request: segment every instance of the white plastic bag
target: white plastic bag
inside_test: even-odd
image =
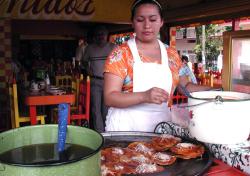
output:
[[[190,113],[188,109],[180,107],[178,106],[183,106],[187,105],[186,103],[182,103],[181,105],[178,104],[171,106],[171,108],[172,122],[177,124],[184,128],[188,127],[190,117]]]

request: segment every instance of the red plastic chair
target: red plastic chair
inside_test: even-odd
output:
[[[172,96],[172,104],[176,104],[187,103],[188,99],[188,97],[184,95],[177,93],[177,94]]]
[[[70,116],[71,124],[73,121],[77,121],[77,125],[82,125],[82,120],[88,121],[87,122],[89,127],[90,111],[90,79],[88,75],[87,78],[84,82],[82,74],[80,80],[79,96],[78,108],[77,110],[72,112],[71,117]]]

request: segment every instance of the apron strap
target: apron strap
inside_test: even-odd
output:
[[[135,37],[131,39],[129,39],[127,43],[130,49],[133,56],[135,62],[139,63],[142,62],[140,58],[140,56],[136,45],[135,38]]]
[[[159,46],[160,44],[161,56],[162,64],[165,65],[169,66],[168,65],[168,56],[165,45],[159,40],[158,39]]]

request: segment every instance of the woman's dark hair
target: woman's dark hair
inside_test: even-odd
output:
[[[157,6],[159,13],[162,19],[163,19],[163,15],[162,8],[161,4],[156,0],[135,0],[133,4],[132,3],[131,12],[131,19],[132,21],[134,17],[137,9],[140,5],[145,4],[153,4]]]
[[[183,63],[184,61],[189,62],[189,60],[187,56],[186,55],[182,55],[181,59]]]

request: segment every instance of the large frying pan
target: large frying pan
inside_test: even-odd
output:
[[[212,162],[212,157],[208,150],[206,148],[205,152],[202,157],[201,157],[194,159],[185,160],[181,159],[177,159],[177,162],[170,166],[166,166],[164,171],[160,173],[148,174],[143,174],[143,176],[199,176],[201,175],[211,166]],[[106,133],[102,133],[102,134],[104,138],[104,148],[107,147],[114,146],[127,147],[128,144],[135,141],[150,141],[153,136],[161,135],[159,134],[153,133],[137,132],[108,132]],[[184,139],[183,137],[182,142],[191,142],[196,144],[200,143],[200,142],[189,139]]]

